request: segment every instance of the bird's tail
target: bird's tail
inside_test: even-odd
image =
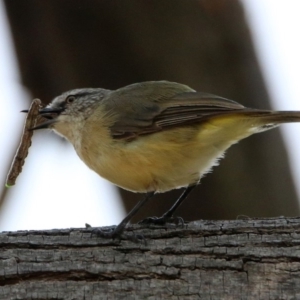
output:
[[[232,112],[224,112],[208,119],[208,124],[215,126],[215,128],[222,128],[223,135],[234,140],[238,140],[246,137],[250,135],[268,130],[274,128],[283,123],[300,122],[300,111],[275,111],[261,110],[247,109],[243,109]],[[210,133],[212,132],[212,128],[210,128]]]
[[[257,111],[259,112],[257,112],[253,111],[248,113],[253,116],[257,116],[258,120],[261,120],[261,122],[266,123],[270,122],[271,123],[273,122],[277,124],[286,123],[296,122],[300,122],[300,111]]]
[[[251,127],[256,128],[255,132],[259,132],[271,129],[281,124],[285,123],[300,122],[300,111],[283,111],[251,110],[245,110],[237,113],[237,115],[246,119],[248,119],[248,123]]]

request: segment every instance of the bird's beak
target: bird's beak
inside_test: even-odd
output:
[[[30,128],[30,130],[34,130],[41,129],[49,128],[49,126],[57,121],[56,119],[63,110],[63,108],[44,108],[40,110],[39,111],[39,115],[48,120],[49,121],[43,122],[32,128]],[[20,112],[28,113],[28,110],[23,110]]]

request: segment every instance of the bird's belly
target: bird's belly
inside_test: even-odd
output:
[[[176,128],[138,137],[131,141],[113,139],[106,127],[97,126],[93,131],[98,133],[90,137],[86,128],[81,140],[71,140],[79,156],[89,167],[101,176],[115,184],[125,189],[136,192],[147,192],[151,191],[162,192],[190,185],[195,183],[214,166],[218,164],[218,160],[231,145],[244,138],[258,131],[252,119],[237,114],[230,117],[226,115],[210,119],[200,124]],[[97,129],[102,127],[102,131]]]
[[[182,155],[182,158],[177,158],[182,153],[177,153],[176,158],[169,158],[175,153],[170,153],[168,157],[161,154],[158,156],[153,155],[153,159],[146,158],[140,154],[132,155],[129,153],[123,153],[124,157],[122,160],[122,155],[116,158],[109,160],[102,166],[95,171],[101,176],[107,179],[117,185],[125,189],[135,192],[150,192],[148,191],[165,192],[174,189],[184,187],[198,182],[203,174],[207,173],[216,163],[218,157],[222,155],[222,153],[202,153],[202,155],[197,157],[189,157]]]
[[[218,158],[222,156],[224,149],[211,144],[200,143],[195,136],[199,131],[192,128],[187,128],[185,134],[181,131],[179,136],[176,131],[169,131],[142,137],[130,142],[117,141],[114,145],[95,151],[88,150],[88,154],[77,153],[87,165],[102,177],[123,188],[135,192],[147,192],[151,191],[162,192],[190,185],[198,182],[202,175],[208,172],[217,162]]]

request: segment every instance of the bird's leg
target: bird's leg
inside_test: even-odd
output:
[[[141,207],[145,205],[153,196],[155,192],[148,192],[145,197],[141,199],[120,223],[113,229],[109,231],[104,231],[100,229],[96,228],[96,234],[99,236],[106,238],[116,238],[120,237],[124,230],[127,224],[131,219],[138,211]]]
[[[153,217],[147,218],[139,222],[139,224],[148,224],[163,225],[169,222],[176,223],[176,224],[180,223],[184,223],[183,219],[180,217],[173,217],[174,213],[177,209],[183,202],[188,196],[193,189],[194,189],[196,185],[190,185],[192,186],[188,186],[180,196],[169,210],[160,217]]]

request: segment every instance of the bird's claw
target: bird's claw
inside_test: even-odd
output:
[[[145,225],[161,225],[159,226],[165,225],[169,223],[176,224],[174,225],[179,225],[179,223],[182,227],[184,225],[184,221],[183,218],[179,217],[175,217],[171,216],[172,217],[165,216],[161,216],[163,217],[150,217],[142,220],[138,222],[138,224]]]
[[[93,233],[99,237],[106,238],[104,239],[122,240],[129,240],[133,242],[138,243],[143,241],[145,244],[146,246],[146,240],[144,236],[140,234],[125,234],[124,232],[120,232],[116,231],[116,227],[105,230],[103,230],[99,228],[93,228],[92,233]]]
[[[120,239],[122,233],[116,232],[116,227],[112,228],[110,228],[106,230],[103,230],[99,228],[93,228],[92,233],[93,233],[99,237],[106,238],[116,239]]]

